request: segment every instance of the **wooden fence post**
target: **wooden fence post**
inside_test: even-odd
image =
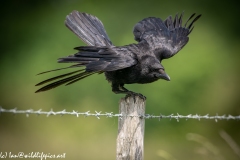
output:
[[[119,160],[143,160],[144,150],[144,131],[145,119],[138,116],[141,115],[145,115],[145,100],[141,99],[140,97],[136,96],[135,99],[135,103],[133,97],[123,98],[120,101],[119,107],[119,111],[123,116],[118,118],[118,126],[117,147],[117,152],[116,159]]]

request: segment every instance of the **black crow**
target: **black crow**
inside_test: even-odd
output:
[[[123,93],[129,96],[133,95],[134,96],[138,95],[143,98],[145,98],[142,94],[133,92],[128,90],[124,87],[124,84],[141,83],[139,84],[150,83],[162,79],[170,81],[170,77],[166,73],[161,61],[173,56],[183,48],[187,43],[189,39],[188,35],[190,34],[193,29],[193,23],[199,19],[201,15],[195,16],[195,13],[190,16],[184,25],[182,24],[183,12],[180,16],[176,15],[173,19],[171,15],[164,21],[159,18],[152,17],[146,18],[139,22],[134,27],[133,32],[135,40],[139,43],[122,46],[114,46],[108,36],[101,21],[96,17],[90,14],[74,11],[66,17],[65,25],[89,46],[84,46],[76,47],[77,53],[58,59],[58,63],[76,63],[68,67],[48,71],[40,73],[40,74],[63,69],[85,67],[85,68],[74,71],[48,79],[37,84],[37,86],[50,82],[52,82],[36,91],[37,92],[46,91],[61,85],[63,84],[67,85],[71,84],[96,73],[104,73],[107,79],[111,84],[113,93]],[[188,26],[187,23],[192,20]]]

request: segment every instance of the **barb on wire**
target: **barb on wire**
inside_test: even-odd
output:
[[[67,112],[65,109],[61,111],[56,111],[56,112],[51,109],[50,111],[42,111],[41,109],[37,110],[36,111],[31,109],[25,110],[18,110],[17,108],[11,109],[5,109],[0,106],[0,114],[3,113],[21,114],[25,114],[28,118],[30,114],[42,115],[46,115],[48,117],[54,115],[52,116],[61,115],[59,116],[67,115],[72,115],[77,117],[82,116],[86,117],[90,116],[94,116],[98,119],[100,119],[100,117],[105,117],[109,118],[116,117],[123,117],[123,116],[122,114],[115,114],[111,112],[107,112],[103,113],[95,111],[95,113],[91,113],[90,111],[84,112],[73,111],[71,112]],[[224,115],[220,116],[217,114],[214,116],[209,116],[208,114],[203,116],[197,114],[193,115],[192,114],[186,115],[181,115],[177,113],[176,115],[172,114],[170,115],[161,115],[163,114],[157,115],[146,114],[144,115],[124,115],[125,116],[132,117],[137,117],[147,119],[153,119],[155,118],[160,120],[163,119],[175,119],[179,122],[180,119],[187,119],[185,120],[192,119],[196,119],[200,121],[202,119],[206,119],[215,120],[216,122],[219,120],[240,120],[240,115],[237,116],[227,115],[228,116]]]

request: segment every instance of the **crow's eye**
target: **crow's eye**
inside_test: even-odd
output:
[[[151,72],[159,73],[159,72],[161,68],[151,68],[150,71]]]
[[[158,78],[157,75],[158,74],[153,74],[154,78]]]

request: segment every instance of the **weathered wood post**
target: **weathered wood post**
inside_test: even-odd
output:
[[[118,127],[117,146],[117,160],[143,160],[144,148],[144,133],[145,119],[138,116],[143,115],[145,115],[145,100],[141,99],[140,97],[136,96],[135,99],[135,103],[133,97],[123,98],[120,100],[119,109],[119,113],[122,113],[123,116],[118,118]]]

